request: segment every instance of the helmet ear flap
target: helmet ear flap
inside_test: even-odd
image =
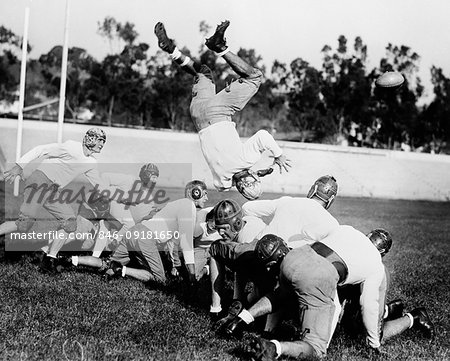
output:
[[[197,200],[201,198],[201,193],[202,195],[201,189],[200,191],[199,187],[194,187],[193,189],[192,187],[191,193],[191,197],[195,200]]]
[[[198,180],[194,180],[186,184],[185,191],[185,197],[189,198],[195,201],[200,199],[205,196],[206,193],[207,195],[207,189],[206,184],[202,181]]]

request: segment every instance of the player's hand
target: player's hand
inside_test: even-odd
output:
[[[3,177],[4,181],[9,183],[13,183],[16,177],[18,176],[22,177],[23,171],[23,170],[20,166],[16,164],[13,168],[4,172]]]
[[[278,157],[274,157],[274,160],[273,165],[278,165],[280,169],[280,175],[283,171],[289,172],[289,168],[293,167],[292,166],[291,164],[291,160],[287,158],[284,154],[283,154]]]
[[[189,272],[188,274],[189,280],[190,285],[193,285],[197,283],[197,278],[194,271],[194,273]]]
[[[195,284],[197,282],[195,270],[195,264],[186,264],[187,269],[188,271],[189,283],[191,284]]]
[[[138,204],[130,198],[122,197],[120,197],[117,201],[117,203],[126,205],[127,206],[132,206]]]
[[[174,277],[179,277],[179,273],[176,267],[172,267],[171,271],[171,275]]]
[[[146,219],[150,219],[154,217],[162,208],[156,207],[154,206],[146,217],[149,217]]]

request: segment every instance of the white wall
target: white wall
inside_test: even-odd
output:
[[[314,180],[323,174],[333,174],[339,183],[339,194],[343,196],[372,197],[381,198],[448,201],[450,197],[450,156],[400,152],[291,142],[279,142],[285,153],[292,160],[293,168],[288,174],[281,175],[277,172],[263,179],[264,191],[305,194]],[[102,152],[98,157],[102,171],[137,172],[142,163],[153,162],[159,165],[161,172],[159,184],[163,186],[183,187],[186,182],[193,178],[204,180],[208,185],[212,187],[212,178],[201,152],[196,134],[105,127],[107,142]],[[24,121],[22,154],[37,145],[56,142],[57,124],[50,122]],[[7,162],[14,162],[17,130],[16,126],[17,120],[7,119],[0,119],[0,153]],[[81,140],[85,132],[90,126],[75,124],[64,124],[63,139]],[[271,160],[266,157],[257,165],[264,167],[271,164]]]

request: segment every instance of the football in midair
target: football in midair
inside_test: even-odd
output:
[[[378,77],[375,83],[377,87],[388,88],[396,88],[401,86],[404,82],[404,78],[402,74],[398,72],[394,71],[387,71]]]

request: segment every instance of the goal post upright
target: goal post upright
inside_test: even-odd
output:
[[[25,8],[24,27],[24,33],[22,41],[22,50],[21,69],[20,74],[19,97],[19,102],[18,117],[17,130],[16,151],[16,155],[15,159],[17,163],[21,156],[22,145],[23,129],[23,114],[25,93],[26,73],[27,56],[28,44],[28,34],[29,20],[30,8],[28,4]],[[20,177],[16,177],[14,181],[14,196],[18,197],[19,193]]]
[[[67,65],[68,63],[68,49],[69,27],[69,18],[70,6],[69,4],[70,0],[66,0],[65,24],[64,35],[64,39],[62,57],[61,77],[60,86],[59,107],[58,116],[57,139],[57,143],[62,143],[63,128],[64,120],[66,92]]]

